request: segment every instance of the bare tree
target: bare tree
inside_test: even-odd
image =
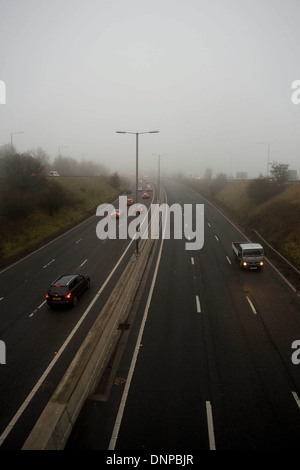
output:
[[[43,172],[44,168],[40,162],[40,161],[36,159],[25,153],[26,154],[14,154],[5,156],[1,160],[1,166],[5,177],[10,186],[21,190],[25,190],[29,187],[36,185],[36,180],[35,176],[40,176]]]
[[[71,157],[57,156],[52,165],[53,170],[56,170],[62,176],[100,176],[108,174],[106,168],[102,164],[91,161],[91,160],[87,161],[83,160],[80,162],[75,159]]]
[[[222,173],[221,173],[216,176],[216,177],[212,182],[210,186],[211,194],[214,196],[219,192],[226,187],[228,180],[227,182],[227,178],[226,174]]]
[[[109,182],[112,187],[116,189],[120,188],[121,182],[118,172],[114,172],[110,177]]]
[[[28,151],[25,153],[39,161],[44,168],[44,171],[46,175],[48,173],[50,168],[51,168],[50,161],[50,157],[44,149],[40,147],[37,148],[29,151]]]
[[[54,159],[54,161],[52,165],[53,170],[56,170],[62,176],[77,176],[77,170],[78,162],[74,158],[70,157],[59,156]]]
[[[279,163],[274,162],[272,165],[270,172],[275,181],[280,185],[286,181],[288,180],[288,170],[289,164]]]

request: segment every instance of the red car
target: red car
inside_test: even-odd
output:
[[[141,213],[143,210],[143,205],[137,205],[137,206],[133,208],[133,212],[135,213],[137,212]]]
[[[147,199],[149,198],[149,194],[148,193],[144,193],[142,196],[142,198]]]
[[[127,206],[130,206],[134,204],[134,200],[132,199],[127,199]]]

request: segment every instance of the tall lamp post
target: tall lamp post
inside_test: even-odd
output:
[[[270,144],[267,142],[260,142],[259,144],[263,145],[267,145],[267,179],[269,176],[269,164],[270,166],[269,160],[270,148]]]
[[[60,146],[59,148],[58,146],[59,152],[59,158],[61,155],[61,151],[59,151],[63,148],[70,148],[67,146]]]
[[[116,131],[116,133],[127,134],[132,134],[136,136],[136,203],[138,203],[138,143],[139,135],[142,134],[148,134],[159,133],[159,131],[150,131],[140,132],[120,131]],[[137,236],[136,241],[136,254],[138,254],[139,253],[138,248],[138,244],[139,240]],[[137,212],[139,211],[136,211],[136,216],[138,216]]]
[[[160,158],[161,156],[165,156],[168,154],[153,154],[153,156],[158,156],[158,202],[160,202]]]
[[[24,132],[22,131],[18,132],[15,132],[11,133],[11,148],[13,151],[13,135],[16,134],[24,134]]]

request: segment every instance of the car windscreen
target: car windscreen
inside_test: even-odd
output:
[[[259,249],[245,249],[247,250],[243,250],[243,255],[246,256],[262,256],[263,254],[263,250]]]

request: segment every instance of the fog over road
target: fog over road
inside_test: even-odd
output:
[[[101,396],[97,393],[86,401],[65,449],[122,450],[142,450],[167,452],[208,450],[297,449],[300,437],[300,389],[299,366],[292,362],[292,342],[300,338],[300,299],[268,261],[262,272],[242,271],[234,260],[231,248],[232,241],[244,239],[240,231],[211,204],[190,188],[172,180],[161,182],[167,204],[204,204],[204,246],[200,251],[185,250],[186,239],[170,239],[156,241],[156,248],[149,274],[134,304],[134,310],[113,367],[109,386]],[[7,346],[7,364],[1,366],[1,411],[0,420],[2,449],[20,449],[108,297],[111,290],[134,250],[132,240],[99,240],[96,235],[97,218],[93,217],[15,265],[1,272],[1,305],[0,336]],[[91,276],[91,289],[81,297],[76,308],[50,311],[43,298],[47,286],[63,271],[83,271]]]
[[[1,366],[0,373],[0,444],[2,448],[15,449],[20,448],[45,405],[51,396],[82,342],[105,303],[111,291],[135,249],[133,240],[100,240],[96,234],[96,227],[99,221],[99,217],[93,216],[87,220],[19,262],[5,269],[0,272],[0,307],[1,311],[0,322],[0,337],[6,346],[6,364]],[[46,303],[45,295],[49,286],[56,278],[65,273],[89,273],[91,280],[91,288],[80,296],[77,307],[51,310]],[[112,202],[117,208],[118,200]],[[149,206],[151,198],[144,203]]]
[[[71,449],[96,449],[168,451],[227,450],[259,450],[298,449],[300,434],[300,410],[299,405],[300,387],[299,366],[292,363],[292,342],[300,336],[299,298],[267,261],[264,271],[241,271],[234,259],[231,249],[231,241],[244,239],[240,231],[213,206],[191,189],[173,181],[164,181],[168,204],[178,203],[205,204],[205,241],[203,249],[193,252],[185,250],[185,240],[164,240],[156,279],[155,264],[148,280],[126,348],[115,375],[111,391],[106,401],[88,400],[78,420],[67,447]],[[138,352],[136,362],[131,362],[134,349]],[[117,411],[122,412],[122,419],[116,422]],[[140,337],[138,323],[145,324]]]

